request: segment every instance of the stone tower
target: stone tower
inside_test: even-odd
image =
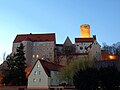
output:
[[[90,25],[86,24],[84,24],[80,26],[81,38],[90,38]]]

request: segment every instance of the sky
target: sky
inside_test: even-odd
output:
[[[68,35],[73,43],[75,43],[74,38],[79,37],[80,37],[80,31],[79,29],[81,24],[89,24],[91,29],[90,28],[91,36],[96,34],[97,38],[97,40],[102,46],[102,43],[107,43],[108,45],[112,45],[113,43],[120,42],[120,37],[119,39],[120,31],[120,0],[0,0],[0,51],[0,63],[2,63],[3,59],[3,55],[5,52],[6,56],[12,52],[12,47],[13,41],[15,38],[17,34],[27,34],[31,33],[35,34],[48,33],[55,33],[56,35],[56,42],[59,43],[64,43],[65,40]]]

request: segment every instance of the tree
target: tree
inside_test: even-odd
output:
[[[118,89],[120,85],[120,73],[116,67],[114,66],[109,66],[105,68],[101,67],[99,70],[99,81],[102,83],[100,84],[103,90],[118,90]]]
[[[73,77],[73,80],[74,84],[78,90],[96,90],[96,89],[98,86],[99,82],[98,77],[98,73],[97,69],[92,67],[92,68],[89,67],[84,70],[80,69]]]
[[[83,70],[87,68],[88,67],[93,67],[94,66],[94,62],[90,60],[72,60],[71,62],[62,68],[61,69],[58,75],[58,80],[59,78],[60,82],[64,82],[69,85],[73,85],[73,78],[74,74],[80,70],[80,69]]]
[[[116,49],[116,54],[120,59],[120,44]]]
[[[11,71],[12,73],[11,67],[12,69],[12,64],[13,56],[12,58],[9,54],[6,58],[6,60],[5,60],[7,64],[7,68],[3,69],[2,70],[3,79],[2,79],[1,83],[5,85],[6,85],[10,84],[11,80],[11,75],[12,75]]]
[[[110,45],[105,44],[107,43],[103,43],[103,45],[102,49],[107,50],[109,53],[110,54],[114,55],[116,52],[116,48],[114,44],[110,46]]]
[[[120,44],[118,44],[119,42],[118,43],[110,45],[108,45],[105,43],[103,43],[103,45],[102,49],[107,50],[109,53],[110,54],[118,56],[120,59]]]
[[[119,90],[120,82],[120,73],[117,68],[113,65],[113,66],[102,67],[98,69],[98,68],[93,67],[89,67],[83,70],[81,69],[77,72],[75,74],[73,78],[74,85],[75,85],[78,90],[99,90],[97,89],[104,90]]]
[[[17,47],[16,52],[13,56],[9,56],[7,59],[7,62],[8,68],[9,69],[5,70],[4,74],[5,73],[3,80],[3,84],[4,82],[7,86],[9,84],[15,86],[22,86],[27,84],[26,74],[25,70],[26,66],[26,62],[25,61],[26,59],[24,55],[25,55],[24,50],[23,52],[24,48],[23,44],[20,44],[20,47]],[[9,79],[9,81],[5,80],[8,79]]]

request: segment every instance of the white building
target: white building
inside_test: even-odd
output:
[[[60,70],[61,66],[53,63],[51,62],[50,62],[43,60],[38,59],[33,67],[30,72],[28,76],[28,88],[49,88],[51,86],[58,86],[59,84],[59,82],[57,78],[58,71]]]
[[[89,38],[75,38],[75,41],[76,53],[87,53],[88,55],[88,59],[91,60],[101,60],[101,47],[99,43],[97,42],[96,37],[94,34],[93,37]]]

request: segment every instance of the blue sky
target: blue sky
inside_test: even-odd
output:
[[[89,24],[91,27],[91,36],[95,34],[97,37],[98,42],[102,45],[103,41],[110,45],[113,43],[119,42],[120,41],[119,37],[120,31],[120,0],[0,0],[0,44],[1,42],[0,49],[0,62],[3,54],[5,51],[7,55],[8,54],[12,51],[12,44],[15,37],[18,34],[35,33],[33,34],[40,33],[49,33],[53,32],[56,33],[56,37],[57,43],[63,43],[66,37],[67,37],[68,35],[74,44],[74,38],[80,36],[80,32],[79,29],[80,25],[85,24]]]

